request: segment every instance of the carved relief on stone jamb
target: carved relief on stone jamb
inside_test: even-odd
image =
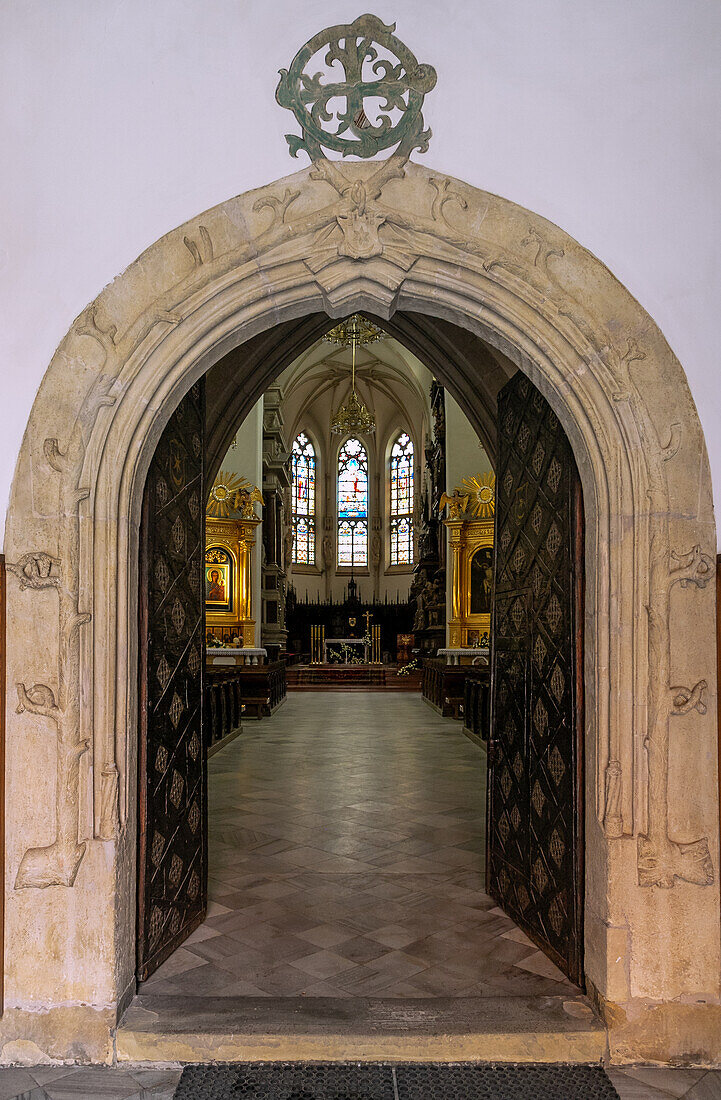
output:
[[[647,608],[649,665],[647,686],[648,722],[645,743],[648,773],[646,830],[638,839],[638,881],[641,886],[673,887],[677,878],[700,886],[714,883],[714,870],[706,836],[687,842],[677,842],[669,835],[669,762],[671,717],[694,711],[705,714],[704,696],[706,681],[701,679],[691,688],[673,687],[671,680],[671,593],[674,586],[704,588],[715,575],[714,560],[697,545],[681,554],[671,548],[668,522],[669,494],[665,463],[678,453],[681,440],[681,424],[675,422],[670,425],[668,443],[662,445],[635,383],[632,364],[645,360],[645,352],[633,340],[629,340],[622,352],[610,346],[605,356],[622,390],[617,399],[627,402],[633,411],[640,436],[648,483],[649,583]]]
[[[15,889],[56,885],[73,886],[86,846],[79,838],[80,784],[80,758],[88,749],[88,740],[81,737],[80,693],[80,628],[90,621],[90,613],[79,611],[78,506],[86,492],[77,485],[83,447],[80,431],[76,430],[67,450],[63,452],[55,439],[46,439],[44,449],[47,463],[59,476],[59,548],[57,556],[41,552],[28,552],[6,567],[19,581],[20,589],[40,590],[54,588],[58,597],[58,659],[57,686],[17,683],[17,714],[27,712],[46,718],[53,724],[56,743],[55,840],[49,845],[25,850],[15,878]]]

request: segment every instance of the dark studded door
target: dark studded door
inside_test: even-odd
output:
[[[201,379],[182,400],[163,433],[150,466],[144,494],[140,541],[139,660],[140,684],[139,822],[137,979],[146,979],[204,918],[207,902],[207,790],[205,753],[203,744],[204,608],[202,580],[205,535],[204,454],[204,384]]]
[[[582,631],[583,627],[583,511],[580,481],[568,439],[547,401],[520,371],[501,391],[498,398],[499,444],[497,472],[495,590],[491,649],[491,728],[488,759],[487,891],[575,983],[583,984],[583,808],[582,785],[583,689]]]

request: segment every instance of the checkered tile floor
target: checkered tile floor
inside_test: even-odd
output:
[[[138,991],[142,994],[212,996],[421,997],[574,994],[575,989],[483,891],[485,766],[482,750],[465,738],[458,723],[438,716],[415,695],[337,692],[293,694],[272,718],[246,725],[243,735],[210,760],[210,904],[206,921]]]

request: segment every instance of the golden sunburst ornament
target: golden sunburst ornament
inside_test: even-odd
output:
[[[458,489],[460,493],[468,497],[468,507],[477,518],[489,518],[495,514],[495,492],[496,476],[491,470],[482,474],[463,479],[463,487]]]
[[[242,490],[251,488],[249,481],[240,475],[225,471],[220,471],[217,476],[209,494],[207,505],[206,514],[214,518],[228,518],[235,505],[236,496]]]

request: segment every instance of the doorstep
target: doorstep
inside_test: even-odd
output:
[[[586,996],[571,997],[503,997],[408,999],[317,998],[221,998],[217,997],[139,996],[133,1000],[115,1034],[117,1062],[156,1062],[167,1063],[269,1061],[468,1061],[598,1063],[607,1058],[607,1029],[595,1015]]]

